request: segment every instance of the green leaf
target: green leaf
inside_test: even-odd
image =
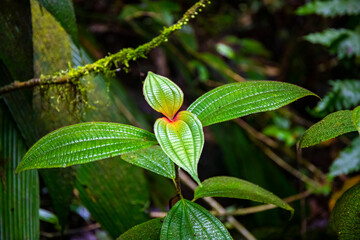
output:
[[[149,193],[147,187],[147,182],[142,169],[127,163],[118,156],[102,161],[98,161],[80,165],[78,166],[76,187],[79,192],[79,197],[82,203],[89,211],[94,219],[99,222],[103,229],[107,231],[112,238],[116,238],[129,229],[134,226],[148,220],[149,218],[146,212],[149,202]]]
[[[235,53],[231,47],[223,43],[217,43],[216,45],[216,49],[219,54],[226,57],[230,59],[233,59],[235,57]]]
[[[289,211],[293,214],[294,210],[293,208],[281,199],[272,193],[264,189],[257,185],[244,180],[232,177],[214,177],[205,180],[195,191],[194,200],[205,197],[224,197],[231,198],[246,199],[254,201],[263,203],[272,204],[279,207]]]
[[[221,222],[205,209],[197,204],[192,202],[185,199],[182,199],[176,203],[169,212],[164,221],[161,231],[161,240],[176,240],[187,239],[191,240],[198,239],[214,239],[218,240],[227,239],[232,239],[232,238],[227,230]]]
[[[55,225],[55,228],[60,229],[60,226],[58,217],[53,213],[47,210],[43,209],[39,209],[39,219],[42,221],[50,223]]]
[[[71,0],[53,1],[55,0],[38,0],[41,5],[49,12],[54,16],[54,17],[61,25],[71,37],[74,42],[78,45],[78,38],[77,33],[78,35],[77,29],[74,8]]]
[[[325,46],[329,48],[331,53],[337,53],[338,57],[341,59],[346,57],[350,57],[354,55],[356,56],[360,56],[360,30],[359,27],[356,31],[345,29],[327,29],[322,32],[314,33],[305,36],[304,38],[308,41],[315,44],[320,44]]]
[[[359,133],[360,135],[360,106],[356,107],[353,111],[353,115],[352,116],[353,118],[353,122]]]
[[[352,121],[352,111],[348,110],[344,110],[342,111],[338,111],[327,116],[322,120],[312,126],[307,130],[305,132],[300,141],[299,147],[304,148],[309,147],[328,140],[349,132],[357,131]]]
[[[356,15],[360,13],[360,8],[359,1],[357,0],[333,0],[329,1],[315,1],[309,2],[303,6],[297,9],[296,12],[299,15],[318,14],[327,17],[332,17],[346,15]]]
[[[136,226],[132,228],[116,239],[119,240],[145,240],[143,239],[150,240],[159,240],[160,238],[160,233],[162,225],[162,219],[160,218],[156,218],[143,223]]]
[[[200,184],[200,180],[198,179],[197,168],[198,163],[204,144],[204,136],[201,123],[194,114],[186,111],[180,111],[172,122],[165,118],[161,118],[156,121],[154,127],[155,135],[161,147],[171,160],[186,171]]]
[[[360,104],[360,79],[346,79],[344,80],[335,80],[329,81],[331,88],[329,92],[328,92],[311,112],[314,116],[323,117],[328,114],[335,111],[342,110],[351,109],[351,108]]]
[[[17,173],[28,169],[41,168],[66,167],[72,165],[85,163],[127,153],[151,146],[157,143],[153,134],[141,129],[127,125],[114,123],[96,122],[89,122],[66,126],[50,133],[38,141],[27,153],[17,168]]]
[[[359,137],[354,140],[353,140],[349,146],[342,151],[341,151],[339,155],[330,167],[330,171],[329,175],[332,176],[337,176],[343,174],[347,174],[356,171],[360,170],[360,139]]]
[[[177,111],[179,110],[182,105],[183,101],[183,93],[181,89],[177,85],[167,78],[153,73],[149,71],[144,83],[143,88],[143,93],[147,102],[153,109],[165,115],[167,118],[172,119]]]
[[[146,148],[138,151],[126,154],[121,155],[122,159],[130,163],[146,169],[171,179],[175,179],[175,168],[173,162],[169,158],[164,152],[160,146],[154,146],[152,147]]]
[[[291,84],[279,82],[265,81],[253,81],[249,82],[246,82],[227,84],[212,90],[203,95],[190,105],[187,110],[197,115],[203,126],[207,126],[213,124],[233,119],[255,113],[273,110],[281,107],[303,97],[310,95],[316,95],[305,89]]]
[[[330,225],[335,232],[337,233],[340,240],[350,240],[359,239],[360,233],[360,220],[359,215],[360,217],[360,182],[345,192],[340,199],[338,199],[332,212],[330,218]]]
[[[12,121],[4,103],[0,101],[0,239],[40,239],[39,224],[39,207],[40,203],[39,194],[39,183],[38,174],[36,170],[29,171],[15,175],[15,169],[26,151],[26,146],[14,123]]]

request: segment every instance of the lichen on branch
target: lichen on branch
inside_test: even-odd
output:
[[[150,41],[135,48],[125,48],[116,53],[100,59],[93,63],[80,66],[59,72],[52,75],[42,75],[38,78],[31,79],[23,82],[16,81],[10,84],[0,88],[0,94],[11,92],[19,89],[32,87],[40,85],[59,84],[67,83],[78,84],[81,77],[83,77],[92,73],[113,74],[121,67],[126,70],[129,66],[129,62],[137,60],[139,58],[145,58],[149,51],[154,48],[167,41],[170,34],[182,28],[182,26],[187,24],[190,19],[195,17],[206,5],[211,3],[210,1],[200,0],[187,10],[181,19],[180,19],[173,25],[169,27],[165,27],[158,36],[154,38]]]

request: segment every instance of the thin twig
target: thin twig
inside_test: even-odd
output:
[[[232,216],[227,216],[227,221],[233,225],[235,229],[243,235],[246,239],[251,240],[256,240],[256,239],[241,223]],[[210,197],[207,197],[203,198],[210,206],[216,210],[219,214],[226,215],[226,209],[221,205],[214,199]],[[180,176],[181,181],[187,185],[188,187],[194,191],[197,187],[197,184],[188,176],[182,171],[180,170],[179,174]]]
[[[47,238],[52,238],[59,237],[63,235],[72,235],[84,232],[92,231],[93,230],[98,229],[101,227],[99,223],[95,223],[84,227],[73,229],[66,230],[62,235],[60,232],[49,233],[51,232],[45,232],[41,231],[40,234],[41,235]]]
[[[62,71],[53,75],[43,76],[23,82],[16,81],[0,88],[0,94],[11,92],[19,89],[28,88],[40,85],[51,84],[56,84],[71,83],[78,84],[80,78],[93,73],[113,73],[121,66],[127,70],[130,61],[133,61],[139,58],[145,58],[149,51],[154,48],[167,41],[168,40],[168,36],[177,30],[181,29],[183,25],[187,24],[189,20],[197,15],[201,8],[205,7],[206,3],[210,3],[210,1],[204,0],[200,0],[187,10],[183,17],[172,26],[164,28],[161,34],[144,44],[137,47],[136,49],[128,48],[123,49],[116,53],[98,60],[96,62],[75,68],[71,68],[65,71]]]

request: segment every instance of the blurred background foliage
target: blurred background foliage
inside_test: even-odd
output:
[[[0,174],[2,181],[0,185],[1,214],[0,219],[0,239],[9,239],[8,224],[15,225],[10,231],[17,231],[18,218],[32,219],[19,234],[30,239],[59,239],[62,233],[65,239],[114,239],[131,227],[151,218],[152,213],[167,210],[169,201],[175,193],[172,184],[168,180],[128,164],[116,158],[64,169],[40,170],[40,182],[34,171],[14,175],[13,171],[22,153],[44,134],[59,127],[83,121],[110,121],[130,124],[150,130],[158,115],[147,105],[142,94],[142,83],[148,70],[169,77],[183,89],[185,96],[184,109],[201,94],[225,83],[256,80],[274,80],[297,84],[318,94],[323,99],[306,98],[278,111],[254,115],[223,124],[205,128],[206,143],[199,165],[200,180],[213,176],[222,175],[235,176],[255,183],[283,198],[288,197],[296,213],[291,220],[286,212],[276,209],[250,214],[254,204],[246,201],[221,199],[220,203],[242,223],[258,239],[337,239],[328,225],[331,208],[344,191],[359,182],[360,157],[359,138],[350,134],[297,153],[296,142],[306,129],[328,113],[344,109],[351,109],[360,104],[360,5],[358,0],[329,0],[323,1],[283,0],[214,1],[185,26],[170,36],[167,42],[152,50],[147,59],[134,60],[126,71],[120,65],[114,76],[90,75],[81,79],[81,87],[70,84],[39,87],[2,95],[0,108],[1,118]],[[0,75],[1,87],[15,80],[21,81],[85,64],[128,47],[135,48],[157,36],[164,27],[174,24],[194,2],[189,0],[133,1],[119,0],[111,1],[69,0],[56,2],[44,0],[24,0],[13,2],[5,1],[0,11],[0,28],[4,34],[0,38]],[[231,225],[227,225],[236,240],[242,236]],[[185,197],[192,198],[192,191],[184,186]],[[27,207],[34,206],[42,211],[26,212]],[[29,194],[25,195],[20,192],[25,188]],[[10,151],[15,147],[19,148],[18,152]]]

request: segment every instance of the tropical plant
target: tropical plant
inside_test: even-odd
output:
[[[172,179],[177,190],[178,200],[170,210],[160,228],[161,221],[152,220],[144,224],[148,227],[136,227],[119,239],[124,239],[128,233],[140,240],[143,234],[149,234],[156,239],[198,239],[231,239],[230,235],[222,223],[205,209],[193,202],[202,197],[223,197],[244,199],[271,204],[293,212],[293,208],[270,192],[252,183],[232,177],[213,177],[201,182],[198,176],[197,168],[204,143],[204,136],[203,127],[259,112],[274,110],[305,96],[316,95],[309,91],[294,85],[285,83],[268,81],[255,81],[227,84],[210,91],[197,99],[184,111],[178,112],[182,105],[184,96],[181,89],[174,83],[165,77],[149,72],[143,86],[143,92],[146,100],[151,107],[165,116],[156,120],[154,127],[155,135],[142,129],[128,125],[122,124],[102,122],[90,122],[77,124],[64,127],[50,133],[42,138],[32,146],[18,166],[16,172],[32,169],[63,167],[90,162],[120,155],[123,160],[166,177]],[[193,201],[183,199],[178,174],[179,168],[185,170],[198,184]],[[143,233],[148,230],[153,233]]]

